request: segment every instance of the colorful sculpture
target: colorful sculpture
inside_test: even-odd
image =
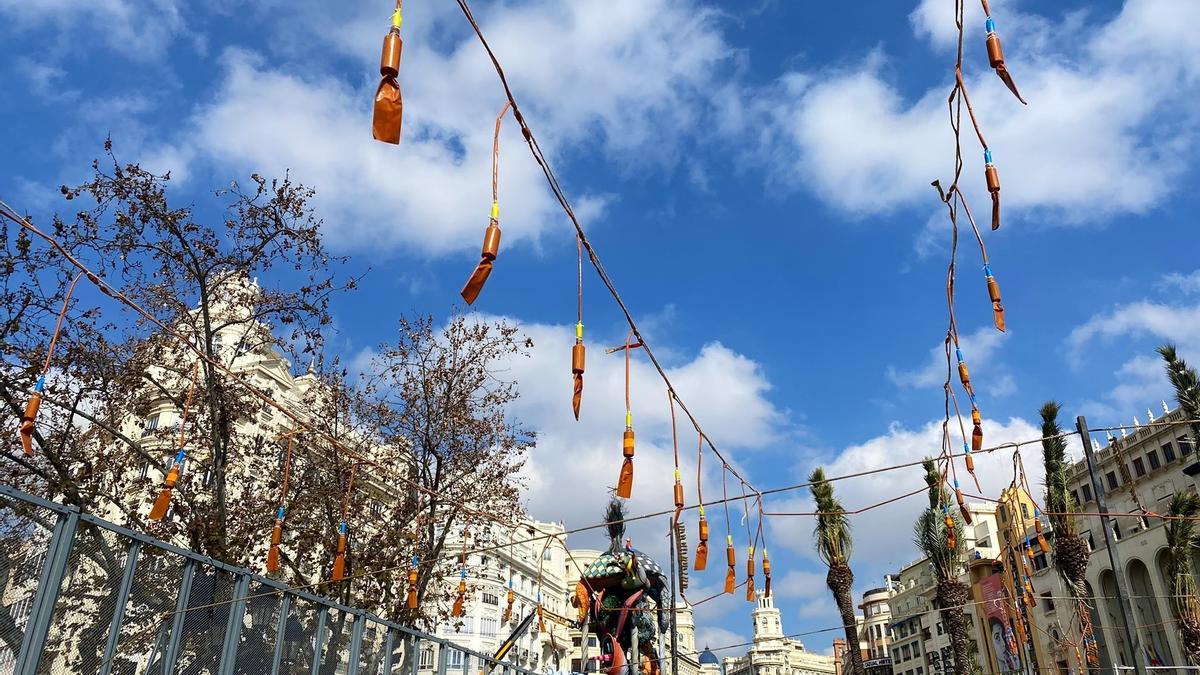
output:
[[[633,672],[633,663],[649,675],[659,675],[661,668],[660,652],[655,645],[669,632],[670,612],[658,611],[670,605],[670,585],[661,567],[645,554],[633,548],[627,539],[622,547],[625,530],[624,520],[625,514],[621,500],[615,499],[609,504],[606,514],[610,546],[585,570],[577,587],[575,601],[583,627],[584,662],[588,660],[586,649],[589,629],[599,637],[601,667],[607,675],[624,675]]]

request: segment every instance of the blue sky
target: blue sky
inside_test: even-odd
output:
[[[474,10],[505,66],[517,96],[618,287],[707,431],[760,489],[799,481],[819,462],[834,475],[938,452],[941,398],[938,354],[946,325],[943,286],[950,230],[929,181],[949,178],[953,150],[945,113],[953,66],[954,15],[948,1],[864,2],[838,8],[795,2],[479,0]],[[0,0],[0,31],[9,52],[0,67],[10,97],[0,113],[8,161],[0,172],[0,195],[39,217],[62,207],[56,185],[80,179],[110,133],[120,158],[174,173],[179,200],[194,199],[252,172],[291,175],[316,187],[330,241],[369,274],[359,290],[335,306],[340,353],[362,364],[401,311],[448,313],[462,306],[456,293],[475,263],[489,205],[491,124],[504,99],[489,63],[453,3],[409,0],[403,32],[404,139],[396,148],[370,140],[370,100],[390,3],[108,1],[78,4]],[[966,79],[1004,182],[1005,225],[985,235],[1007,310],[1009,333],[994,331],[977,254],[968,241],[960,250],[958,318],[991,443],[1033,437],[1036,409],[1048,397],[1064,401],[1065,418],[1087,413],[1094,426],[1144,418],[1170,391],[1151,349],[1167,339],[1200,362],[1200,314],[1195,147],[1200,70],[1199,6],[1186,0],[1039,3],[992,1],[1011,70],[1031,105],[1020,107],[986,66],[980,8],[968,1]],[[521,323],[537,344],[531,358],[510,365],[526,396],[514,412],[542,435],[529,467],[529,507],[536,516],[578,526],[596,521],[619,464],[622,364],[598,347],[624,340],[621,318],[592,273],[585,280],[585,317],[591,348],[582,422],[570,420],[568,356],[574,312],[575,248],[571,232],[510,120],[502,135],[500,194],[504,239],[497,267],[475,310]],[[838,620],[809,545],[811,519],[772,520],[767,531],[787,631],[834,626]],[[634,411],[639,437],[634,512],[670,506],[670,433],[664,392],[642,359],[633,370]],[[856,519],[858,588],[868,588],[916,556],[908,540],[919,497]],[[698,608],[700,642],[727,643],[749,634],[749,606],[731,597]],[[919,471],[838,485],[851,509],[919,486]],[[979,146],[964,134],[964,188],[978,214],[987,212]],[[989,491],[1008,483],[1005,456],[980,467]],[[694,597],[719,584],[720,569],[693,577]],[[694,435],[684,432],[685,475],[694,475]],[[803,493],[770,501],[776,511],[803,508]],[[714,464],[706,457],[705,493],[720,492]],[[634,530],[651,551],[660,527]],[[810,650],[828,650],[828,634],[808,639]]]

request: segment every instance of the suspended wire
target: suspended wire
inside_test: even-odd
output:
[[[455,0],[490,58],[514,115],[532,155],[542,171],[553,194],[574,227],[580,245],[587,251],[589,260],[603,284],[620,309],[633,334],[641,344],[649,359],[670,393],[694,427],[714,454],[728,466],[729,462],[709,436],[705,433],[698,420],[688,408],[676,390],[664,368],[656,357],[605,269],[593,245],[588,238],[554,172],[542,151],[536,137],[526,121],[512,91],[498,58],[485,37],[466,0]],[[731,474],[754,490],[751,484],[730,465]]]

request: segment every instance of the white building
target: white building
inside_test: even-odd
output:
[[[1152,665],[1182,665],[1185,661],[1177,631],[1173,630],[1165,565],[1166,536],[1164,519],[1142,516],[1138,503],[1152,513],[1165,514],[1175,492],[1196,491],[1200,464],[1186,425],[1158,426],[1141,425],[1108,440],[1107,445],[1094,444],[1098,473],[1112,519],[1112,536],[1122,564],[1133,609],[1132,621],[1137,627],[1143,662]],[[1088,596],[1096,597],[1092,621],[1099,648],[1101,668],[1106,672],[1116,665],[1133,665],[1117,602],[1117,584],[1105,545],[1100,517],[1093,516],[1078,516],[1077,528],[1092,548],[1086,575]],[[1064,635],[1078,635],[1078,626],[1072,632],[1073,608],[1064,583],[1050,561],[1038,559],[1032,583],[1041,599],[1036,610],[1039,624],[1048,629],[1038,635],[1043,652],[1072,672],[1080,670],[1074,649]],[[1097,512],[1096,496],[1085,461],[1079,456],[1069,470],[1068,485],[1081,513]],[[1181,410],[1168,411],[1165,402],[1158,423],[1184,420]],[[1200,576],[1200,559],[1195,572]]]
[[[786,638],[782,626],[780,610],[774,606],[773,599],[759,591],[755,608],[752,612],[753,628],[753,643],[745,656],[723,659],[724,675],[822,675],[835,673],[834,657],[815,654],[807,651],[802,642]]]
[[[866,591],[863,596],[863,603],[859,606],[863,611],[862,620],[859,624],[859,643],[862,654],[864,668],[868,675],[891,675],[891,656],[889,651],[891,614],[889,603],[891,591],[890,579],[887,586]]]
[[[535,618],[527,631],[519,636],[505,660],[531,670],[551,672],[567,669],[571,635],[561,617],[570,617],[574,611],[569,604],[565,531],[561,524],[527,520],[514,532],[485,533],[472,537],[469,546],[498,547],[484,554],[469,554],[466,579],[468,588],[464,616],[458,619],[451,618],[437,628],[436,634],[479,653],[492,655],[530,613],[535,612],[540,599],[543,610],[542,622]],[[483,665],[461,652],[450,652],[448,673],[478,673]],[[421,671],[432,670],[437,665],[431,650],[421,655]],[[448,538],[445,550],[452,551],[461,545],[461,533]],[[504,621],[509,589],[514,593],[509,621]],[[457,591],[458,576],[444,580]],[[529,541],[546,535],[552,538]]]
[[[949,635],[934,604],[936,585],[932,568],[927,558],[921,558],[903,567],[894,582],[889,578],[891,589],[889,601],[891,634],[889,646],[892,672],[896,675],[930,675],[952,671],[953,658]],[[999,557],[1001,553],[996,509],[994,504],[967,503],[973,524],[964,526],[963,533],[967,560],[991,560]],[[973,605],[964,610],[973,628],[981,625],[977,608]],[[959,579],[969,585],[970,580],[964,569]],[[981,655],[979,659],[981,664],[987,661]],[[974,629],[972,636],[978,650]]]

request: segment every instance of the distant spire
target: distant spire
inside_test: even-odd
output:
[[[310,363],[307,370],[308,374],[313,374],[315,370],[315,356],[310,358]]]

